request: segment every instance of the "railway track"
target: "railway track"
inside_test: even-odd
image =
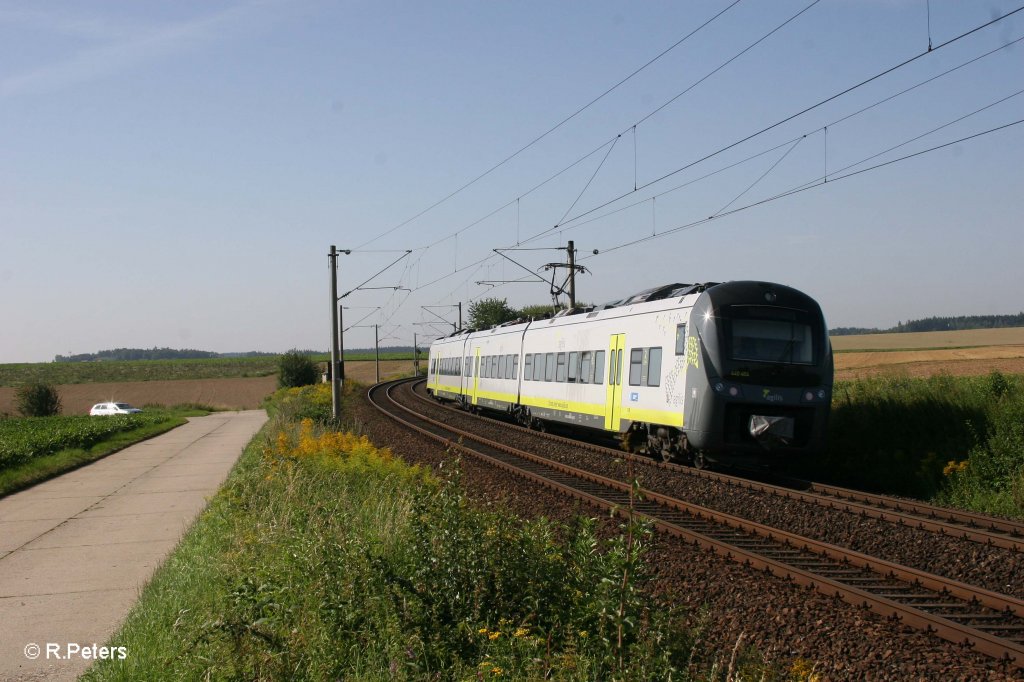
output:
[[[837,597],[913,627],[931,632],[949,641],[971,646],[974,650],[1006,662],[1016,668],[1024,668],[1024,601],[749,521],[649,491],[640,491],[640,499],[633,498],[630,484],[553,461],[439,422],[396,402],[391,393],[404,381],[374,386],[368,396],[370,403],[392,418],[438,442],[557,491],[608,509],[612,508],[649,519],[659,529],[737,561]],[[861,504],[844,500],[840,504]]]
[[[521,430],[557,442],[569,444],[612,457],[624,458],[669,471],[714,481],[741,489],[750,490],[795,500],[829,509],[841,510],[884,521],[1018,552],[1024,552],[1024,523],[930,505],[925,503],[862,492],[808,481],[793,480],[787,485],[774,484],[715,471],[701,470],[672,463],[657,462],[647,457],[627,454],[620,450],[548,433],[539,433],[511,423],[505,423],[509,428]],[[431,401],[429,397],[413,391],[420,400]],[[447,408],[462,414],[468,414],[454,406]]]

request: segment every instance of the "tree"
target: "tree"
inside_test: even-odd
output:
[[[278,385],[282,388],[298,387],[317,383],[319,376],[319,371],[317,366],[310,357],[296,350],[292,350],[281,356],[279,363]]]
[[[506,299],[490,298],[471,303],[468,310],[469,318],[469,326],[476,329],[485,329],[517,319],[520,313],[515,309],[509,306]]]
[[[61,410],[61,399],[56,389],[53,385],[41,382],[35,382],[20,386],[16,391],[16,404],[19,411],[25,417],[40,417],[58,415]]]
[[[531,318],[540,319],[551,316],[558,310],[564,309],[562,307],[556,308],[551,304],[537,304],[523,307],[520,311],[520,315],[525,318]]]

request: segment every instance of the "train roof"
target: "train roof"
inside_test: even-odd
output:
[[[744,281],[733,281],[722,284],[715,282],[689,284],[683,283],[672,283],[646,289],[620,300],[591,307],[570,309],[559,313],[549,318],[536,318],[529,320],[515,320],[483,330],[472,329],[460,330],[437,340],[433,343],[463,340],[470,335],[510,333],[521,332],[529,325],[531,330],[540,329],[549,325],[562,326],[597,318],[611,318],[643,312],[651,312],[670,309],[685,304],[684,299],[694,296],[688,303],[693,306],[698,295],[706,291],[712,291],[711,296],[726,302],[741,291],[746,293],[752,287],[767,287],[773,290],[784,291],[810,299],[805,294],[784,285],[766,282]]]

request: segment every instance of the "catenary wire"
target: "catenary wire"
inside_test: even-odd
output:
[[[738,4],[742,0],[736,0],[716,14],[685,36],[595,98],[516,151],[460,187],[412,217],[365,242],[362,246],[372,243],[392,233],[426,214],[484,178],[542,140],[587,109],[650,66],[727,12],[731,8]]]
[[[962,63],[943,72],[877,101],[852,113],[841,117],[802,135],[718,169],[640,200],[578,222],[578,218],[561,224],[560,229],[576,229],[645,203],[651,199],[661,197],[697,183],[791,144],[796,141],[837,125],[947,75],[1018,43],[1024,40],[1024,35],[996,48]],[[529,238],[522,243],[528,242],[533,238]]]
[[[569,223],[603,208],[637,191],[642,190],[710,159],[820,107],[918,60],[1024,10],[1024,5],[956,36],[932,48],[907,59],[837,93],[815,103],[760,130],[661,176],[641,186],[636,190],[626,192],[602,204],[565,221]],[[524,240],[525,243],[563,227],[565,223],[552,226]]]
[[[822,177],[798,187],[726,212],[672,228],[653,236],[648,236],[601,250],[602,255],[631,246],[695,227],[759,206],[818,187],[826,187],[849,178],[962,143],[1024,123],[1024,118],[923,150],[842,175],[835,176],[825,184]],[[595,256],[581,258],[580,260],[587,260]]]

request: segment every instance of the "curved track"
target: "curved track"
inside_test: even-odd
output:
[[[568,495],[605,508],[650,519],[659,530],[676,535],[727,557],[840,598],[852,604],[866,606],[882,616],[899,618],[906,625],[933,632],[952,642],[967,643],[980,652],[1009,662],[1015,667],[1024,669],[1024,601],[752,522],[652,492],[636,490],[628,484],[547,459],[436,421],[395,402],[390,393],[408,380],[375,385],[367,395],[372,404],[392,418],[450,448],[456,449]]]
[[[647,457],[626,454],[620,450],[552,434],[533,431],[514,424],[503,422],[510,428],[522,430],[555,441],[569,444],[613,457],[624,458],[684,475],[704,478],[742,489],[751,490],[796,500],[829,509],[841,510],[880,520],[1018,552],[1024,552],[1024,523],[931,505],[921,502],[868,493],[807,481],[792,479],[785,485],[769,483],[715,471],[700,470],[678,464],[657,462]],[[417,396],[423,400],[431,399],[417,392]],[[463,414],[467,413],[455,407],[448,408]]]

